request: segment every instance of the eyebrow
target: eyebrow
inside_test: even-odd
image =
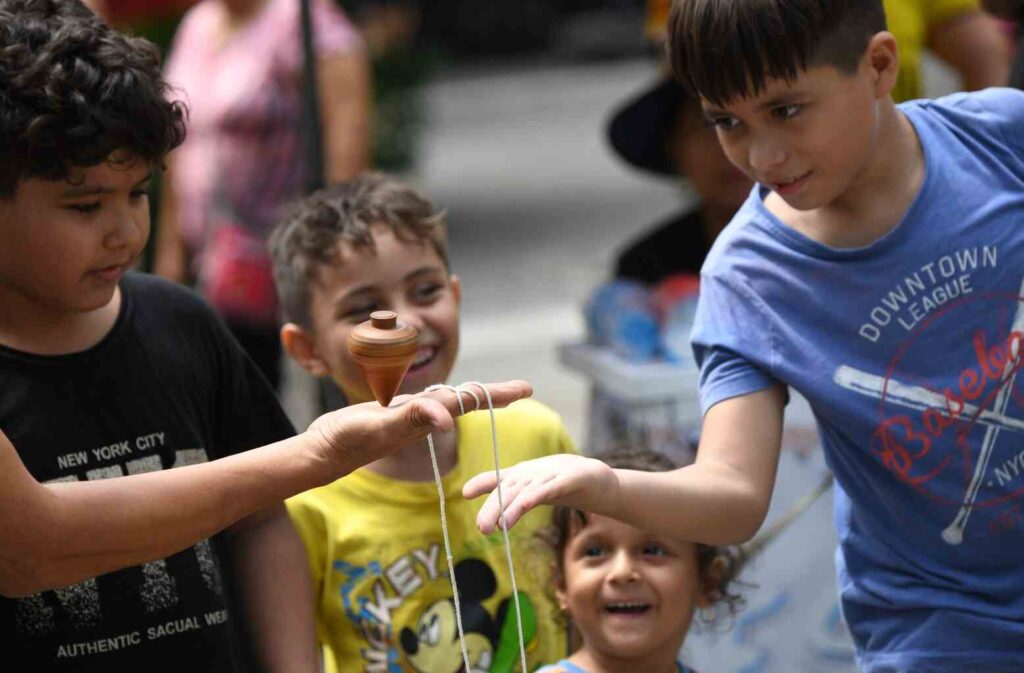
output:
[[[443,273],[443,269],[438,265],[426,265],[411,272],[404,277],[405,281],[411,280],[419,276],[430,275],[437,273]]]
[[[344,303],[357,298],[361,295],[369,294],[372,290],[372,286],[368,285],[363,285],[352,289],[342,295],[337,297],[334,303],[335,307],[341,307]]]
[[[108,195],[116,192],[117,190],[113,188],[99,185],[92,185],[85,183],[81,185],[76,185],[65,191],[61,194],[61,198],[75,198],[87,196],[104,195]],[[143,178],[133,185],[133,189],[139,188],[152,179],[154,173],[150,172]]]

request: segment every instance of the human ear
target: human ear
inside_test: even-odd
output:
[[[295,323],[287,323],[281,328],[280,335],[282,346],[289,356],[312,375],[319,377],[328,375],[329,369],[318,354],[311,334]]]
[[[567,592],[564,579],[564,573],[559,570],[557,562],[551,561],[550,574],[554,585],[556,602],[560,611],[564,613],[568,611],[568,601]]]
[[[874,35],[869,41],[865,55],[872,73],[875,98],[881,98],[890,94],[896,83],[899,70],[899,63],[898,44],[893,34],[887,31],[883,31]]]
[[[704,573],[701,573],[700,582],[701,586],[697,599],[697,607],[705,609],[712,607],[717,600],[726,570],[726,560],[723,556],[718,556],[713,559],[711,564]]]
[[[461,305],[461,281],[457,275],[451,273],[449,280],[455,299],[456,305]]]

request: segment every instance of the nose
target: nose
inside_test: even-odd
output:
[[[763,174],[770,173],[782,165],[786,160],[788,156],[786,149],[777,139],[769,135],[764,135],[760,137],[751,139],[748,149],[748,161],[755,174]]]
[[[609,576],[609,581],[614,582],[632,582],[638,580],[638,572],[632,555],[626,550],[622,550],[615,554]]]
[[[424,320],[416,306],[407,301],[403,298],[392,301],[392,309],[397,313],[399,321],[411,326],[422,332],[425,325]]]
[[[148,204],[143,208],[132,207],[128,206],[116,209],[112,216],[109,230],[103,240],[106,247],[115,249],[125,247],[134,249],[140,247],[148,231]]]

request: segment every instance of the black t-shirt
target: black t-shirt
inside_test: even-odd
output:
[[[161,470],[202,462],[278,441],[295,433],[270,388],[209,308],[191,291],[151,276],[128,274],[121,283],[123,302],[113,330],[98,344],[85,352],[59,356],[37,356],[0,347],[0,423],[32,475],[41,482],[89,480]],[[250,653],[239,611],[234,605],[231,567],[225,540],[221,534],[165,559],[101,576],[77,585],[20,599],[0,598],[0,630],[6,660],[27,671],[132,671],[229,672],[250,670]]]
[[[629,279],[652,285],[671,275],[678,273],[698,274],[712,244],[705,237],[702,219],[697,211],[688,211],[677,215],[658,225],[655,230],[643,235],[618,256],[615,274],[617,278]]]

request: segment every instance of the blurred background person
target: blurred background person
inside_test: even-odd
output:
[[[154,272],[178,282],[195,282],[275,388],[280,384],[280,353],[275,292],[265,240],[287,202],[302,194],[310,178],[302,141],[302,125],[306,122],[302,102],[303,53],[298,0],[202,0],[187,12],[177,29],[166,63],[167,80],[177,88],[190,109],[188,136],[184,145],[171,155],[166,176],[154,260]],[[312,0],[312,19],[324,154],[324,178],[329,181],[345,180],[367,167],[370,136],[369,75],[367,55],[358,33],[339,8],[328,0]]]
[[[728,161],[720,146],[713,126],[705,119],[698,101],[689,95],[671,77],[665,76],[620,107],[614,114],[608,127],[608,141],[619,157],[632,166],[653,175],[676,180],[681,188],[688,185],[693,192],[681,192],[681,196],[695,195],[698,199],[683,198],[679,212],[656,224],[627,247],[616,259],[615,276],[652,285],[675,273],[698,274],[711,244],[746,198],[752,186],[751,180]]]
[[[1021,47],[1024,42],[1024,0],[983,0],[983,5],[986,10],[995,16],[1003,20],[1012,34],[1015,45],[1015,53],[1010,75],[1009,84],[1015,88],[1024,89],[1024,51]]]
[[[900,69],[893,97],[897,102],[919,98],[925,95],[922,79],[921,60],[926,48],[961,76],[963,90],[970,91],[995,86],[1006,86],[1009,78],[1010,60],[1010,45],[996,20],[982,9],[978,0],[885,0],[884,4],[889,29],[896,37],[899,45]]]

